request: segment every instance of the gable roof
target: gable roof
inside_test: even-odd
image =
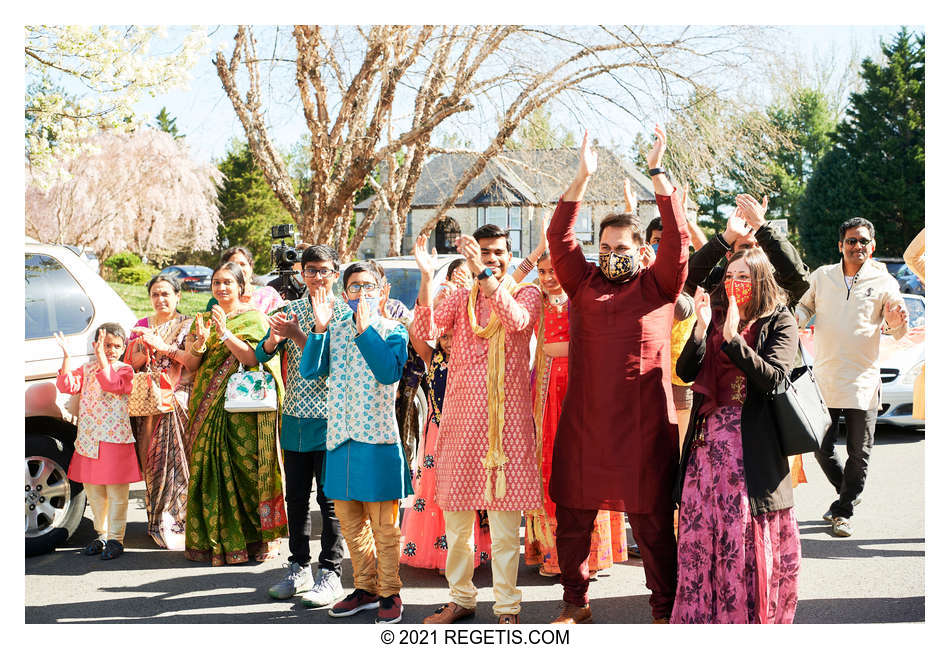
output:
[[[577,149],[530,149],[507,151],[488,161],[482,172],[471,181],[454,204],[464,206],[487,204],[522,203],[537,205],[555,204],[575,175],[577,166]],[[587,189],[584,202],[623,203],[623,178],[628,177],[638,201],[654,201],[652,181],[628,162],[608,150],[600,149],[597,169]],[[422,169],[412,203],[411,208],[437,207],[451,191],[460,178],[476,160],[478,153],[448,153],[438,155],[429,160]],[[369,196],[354,208],[361,211],[367,209],[373,197]]]

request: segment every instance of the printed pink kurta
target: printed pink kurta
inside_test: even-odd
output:
[[[435,309],[417,304],[412,329],[413,334],[424,339],[435,339],[441,330],[453,330],[454,335],[448,373],[447,387],[436,455],[439,459],[436,469],[436,500],[444,511],[462,511],[480,509],[508,511],[530,510],[542,504],[539,473],[535,452],[535,436],[529,375],[529,341],[540,310],[541,294],[537,286],[526,286],[517,290],[514,297],[501,288],[487,299],[480,292],[475,306],[479,326],[486,326],[493,309],[497,313],[506,332],[505,397],[505,421],[503,429],[503,449],[509,460],[504,468],[507,485],[505,498],[485,501],[486,471],[481,463],[488,450],[487,383],[489,341],[475,336],[468,318],[467,304],[469,291],[461,288],[446,296]]]

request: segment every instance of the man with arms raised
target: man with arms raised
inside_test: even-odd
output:
[[[636,215],[629,213],[607,215],[600,223],[600,266],[587,262],[574,233],[576,214],[598,159],[584,135],[577,175],[559,203],[547,233],[554,268],[571,301],[568,385],[554,446],[550,494],[556,505],[556,542],[564,589],[564,608],[555,623],[578,623],[592,621],[587,594],[589,579],[587,564],[592,527],[598,510],[626,511],[642,554],[654,621],[666,623],[671,613],[676,583],[676,543],[673,532],[672,492],[678,459],[678,436],[671,392],[670,343],[674,304],[686,277],[689,237],[680,199],[660,165],[666,139],[658,127],[655,145],[647,156],[664,233],[653,265],[643,268],[645,245]]]

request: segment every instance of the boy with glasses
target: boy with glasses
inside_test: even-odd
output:
[[[882,333],[901,338],[907,331],[907,313],[897,282],[882,264],[870,259],[875,247],[873,223],[858,217],[845,221],[839,228],[839,250],[842,255],[842,263],[823,266],[811,273],[809,288],[797,305],[798,324],[803,327],[812,316],[816,316],[814,373],[833,420],[815,456],[824,473],[838,492],[838,496],[823,517],[832,523],[832,531],[837,536],[847,537],[854,533],[850,521],[865,484],[879,405],[881,385],[879,363],[880,337]],[[835,451],[839,415],[845,419],[848,459],[843,467]]]
[[[321,477],[326,449],[327,415],[327,378],[305,379],[300,374],[301,353],[314,323],[311,299],[319,290],[331,295],[333,284],[339,276],[339,263],[335,250],[323,244],[303,250],[301,272],[307,288],[306,296],[287,303],[269,318],[270,329],[255,351],[258,361],[267,361],[280,351],[286,354],[286,394],[281,418],[280,439],[284,455],[285,481],[290,554],[287,575],[267,591],[274,599],[288,599],[303,591],[302,603],[309,607],[326,606],[344,597],[340,577],[342,569],[343,540],[333,504],[325,495]],[[322,517],[321,550],[315,580],[310,567],[310,488],[315,479],[317,484],[317,499]],[[333,300],[333,311],[342,318],[352,312],[342,298]]]
[[[393,405],[396,387],[406,360],[408,336],[405,326],[380,314],[380,278],[369,264],[357,261],[346,268],[343,279],[349,312],[340,318],[330,308],[334,301],[324,289],[313,297],[314,325],[303,353],[300,369],[303,378],[327,377],[328,395],[325,484],[326,497],[332,499],[351,558],[355,590],[328,612],[331,617],[348,617],[363,610],[378,609],[376,623],[398,623],[402,618],[401,583],[399,576],[399,501],[412,493],[411,478],[400,441]]]

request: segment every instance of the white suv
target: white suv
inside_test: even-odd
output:
[[[65,335],[73,370],[92,358],[92,338],[98,326],[106,322],[118,322],[128,332],[136,320],[134,314],[116,293],[83,259],[62,246],[39,244],[28,239],[25,246],[25,538],[27,556],[48,552],[66,540],[77,528],[83,516],[86,501],[81,484],[70,482],[66,477],[76,435],[76,421],[65,409],[69,396],[58,393],[54,382],[62,361],[61,350],[52,336],[59,330]]]

